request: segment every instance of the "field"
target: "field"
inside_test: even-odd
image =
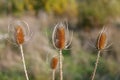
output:
[[[52,1],[59,6],[54,5],[50,2],[53,0],[47,0],[46,3],[42,0],[41,1],[40,0],[41,4],[39,7],[37,3],[31,4],[31,8],[29,0],[28,1],[29,6],[25,7],[25,10],[23,6],[22,8],[22,2],[20,8],[20,3],[16,3],[19,6],[15,6],[15,2],[16,1],[12,0],[9,3],[14,5],[14,7],[10,8],[9,4],[9,8],[4,5],[0,5],[1,6],[0,11],[0,66],[0,80],[26,80],[22,60],[22,58],[19,46],[16,42],[11,40],[12,37],[17,34],[11,35],[10,35],[9,31],[12,27],[11,26],[8,30],[8,26],[15,20],[24,20],[29,26],[30,31],[29,33],[30,35],[26,37],[27,36],[23,35],[29,40],[22,44],[23,48],[24,56],[25,59],[27,72],[30,80],[52,80],[51,60],[54,56],[59,55],[59,50],[56,49],[53,45],[52,39],[52,35],[54,28],[59,22],[63,21],[67,21],[69,31],[70,31],[68,38],[70,40],[73,31],[73,37],[71,43],[68,47],[67,49],[62,49],[63,75],[63,80],[91,80],[92,75],[94,68],[98,52],[98,49],[96,49],[96,43],[98,36],[105,25],[106,27],[107,25],[107,41],[106,45],[109,45],[105,49],[101,51],[96,73],[95,78],[94,80],[120,80],[120,25],[120,17],[119,12],[120,5],[119,7],[120,1],[116,0],[114,1],[116,2],[110,2],[106,0],[97,0],[95,6],[94,0],[90,2],[87,0],[84,1],[80,0],[81,1],[73,0],[65,0],[67,1],[61,0],[62,2],[54,0]],[[55,78],[55,80],[60,80],[59,72],[59,64],[56,69]],[[8,4],[6,1],[2,0],[1,1],[1,3]],[[61,9],[60,4],[63,4],[64,2],[64,5]],[[106,6],[102,7],[103,5],[101,4],[106,4]],[[115,7],[111,8],[110,5]],[[38,1],[39,4],[39,0],[35,0]],[[53,7],[49,6],[53,5]],[[70,7],[68,6],[71,5]]]

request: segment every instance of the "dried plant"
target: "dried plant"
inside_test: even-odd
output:
[[[58,63],[58,58],[59,57],[55,56],[51,59],[51,63],[50,66],[52,70],[52,80],[55,80],[55,71],[57,67]]]
[[[62,22],[61,22],[59,23],[58,23],[55,27],[53,31],[52,38],[53,44],[56,49],[59,50],[59,66],[60,76],[60,80],[63,80],[63,76],[62,65],[62,50],[67,48],[71,43],[72,39],[72,35],[70,41],[69,39],[69,32],[67,22],[66,24]]]
[[[14,43],[14,44],[19,46],[20,48],[22,59],[24,70],[26,78],[26,80],[29,80],[28,73],[27,72],[25,60],[23,50],[23,46],[22,46],[25,42],[29,40],[32,34],[31,33],[29,29],[29,27],[27,23],[23,21],[17,20],[12,22],[11,23],[8,27],[9,38],[11,39],[12,43]]]
[[[16,38],[17,44],[23,44],[24,42],[24,34],[23,29],[19,26],[17,27],[16,28]]]
[[[94,79],[96,72],[97,67],[99,60],[101,51],[105,50],[108,46],[107,43],[108,45],[108,38],[107,33],[107,29],[108,28],[104,27],[103,28],[99,34],[97,38],[96,45],[96,47],[98,51],[97,57],[94,69],[93,73],[92,78],[91,80],[95,80]]]

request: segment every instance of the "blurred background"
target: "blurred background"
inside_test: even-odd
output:
[[[58,22],[62,20],[66,20],[68,21],[69,31],[73,31],[74,35],[73,38],[72,43],[68,49],[69,50],[63,50],[63,68],[64,80],[90,80],[94,67],[97,55],[97,51],[95,47],[95,42],[99,32],[102,29],[103,25],[108,25],[110,26],[108,31],[109,37],[108,39],[109,43],[108,45],[112,43],[112,45],[104,51],[101,54],[100,61],[98,65],[98,68],[96,73],[95,80],[120,80],[120,25],[120,0],[0,0],[0,80],[26,80],[24,74],[20,51],[19,52],[19,47],[12,44],[8,42],[7,38],[8,36],[8,26],[12,20],[17,19],[21,19],[27,22],[30,28],[33,33],[33,35],[31,39],[23,45],[24,49],[25,59],[30,80],[51,80],[52,75],[52,71],[50,67],[50,61],[53,56],[58,55],[58,51],[54,48],[51,40],[52,32],[54,27],[57,23]],[[56,75],[56,80],[59,80],[59,71],[57,68]]]

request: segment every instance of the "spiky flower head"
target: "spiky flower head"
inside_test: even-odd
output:
[[[8,27],[8,33],[10,41],[15,44],[22,44],[29,40],[31,38],[32,34],[27,23],[25,21],[19,20],[15,20],[11,22]]]
[[[54,47],[60,50],[67,48],[71,43],[72,39],[72,34],[71,37],[70,41],[69,38],[70,37],[69,34],[68,25],[62,22],[58,23],[55,27],[53,31],[52,38],[53,43]]]
[[[98,50],[102,50],[106,48],[107,46],[108,38],[107,33],[107,29],[108,28],[104,27],[103,28],[99,34],[97,38],[96,45],[96,47]]]
[[[58,62],[58,58],[59,57],[56,56],[52,57],[50,66],[51,68],[51,69],[55,70],[57,68]]]

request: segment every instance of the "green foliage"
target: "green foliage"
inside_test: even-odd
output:
[[[74,18],[79,19],[78,22],[79,20],[78,24],[84,26],[85,28],[85,26],[89,27],[94,26],[100,26],[102,24],[109,22],[110,19],[115,17],[118,16],[119,16],[120,12],[119,8],[120,6],[120,1],[118,0],[111,1],[107,0],[90,0],[92,1],[86,0],[11,0],[7,1],[1,0],[0,3],[0,12],[3,13],[7,13],[7,11],[9,15],[9,13],[16,14],[20,14],[28,11],[31,12],[35,12],[33,13],[38,14],[39,10],[43,10],[47,13],[52,13],[58,16],[67,16],[69,19],[69,17],[73,19]]]
[[[65,14],[65,13],[69,15],[69,13],[72,17],[72,15],[76,15],[77,13],[77,4],[75,0],[47,0],[45,5],[45,9],[49,12],[53,12],[58,15],[61,15]],[[70,13],[71,11],[72,13],[73,14]]]
[[[120,5],[120,1],[118,0],[111,1],[107,0],[94,0],[88,1],[90,0],[86,0],[82,1],[79,1],[79,5],[78,3],[79,7],[79,13],[80,21],[83,21],[79,24],[83,24],[81,25],[85,27],[87,26],[91,27],[92,26],[100,26],[100,24],[103,24],[109,22],[109,18],[110,19],[114,17],[119,16],[120,12],[120,10],[118,8],[120,7],[119,3]]]
[[[5,70],[4,71],[0,71],[0,80],[25,80],[24,73],[17,71]],[[21,75],[21,76],[20,77],[20,75]]]
[[[98,55],[94,55],[84,52],[85,51],[81,51],[74,57],[65,57],[64,63],[66,64],[63,64],[67,66],[64,67],[64,72],[67,72],[63,75],[65,75],[65,80],[90,80],[94,67],[96,59],[96,56]],[[97,74],[96,79],[97,80],[102,80],[102,78],[105,78],[105,80],[115,80],[118,74],[116,73],[118,72],[115,72],[115,70],[110,69],[113,68],[115,69],[115,65],[117,67],[118,64],[113,60],[112,61],[112,65],[108,63],[111,63],[105,60],[107,59],[105,59],[101,57],[100,58],[97,71],[96,76]],[[108,67],[109,66],[111,67]]]
[[[42,9],[43,10],[49,13],[51,13],[51,12],[57,15],[65,15],[65,14],[70,16],[77,15],[77,4],[75,0],[10,0],[5,2],[1,1],[0,2],[1,2],[1,6],[0,10],[1,12],[4,11],[4,8],[6,8],[5,10],[14,14],[14,13],[18,13],[20,14],[27,11],[32,11],[36,13],[38,13],[38,11]],[[5,4],[7,5],[3,5],[3,3]],[[73,13],[70,13],[71,12]]]
[[[0,14],[3,14],[7,13],[7,5],[6,1],[0,0]]]

